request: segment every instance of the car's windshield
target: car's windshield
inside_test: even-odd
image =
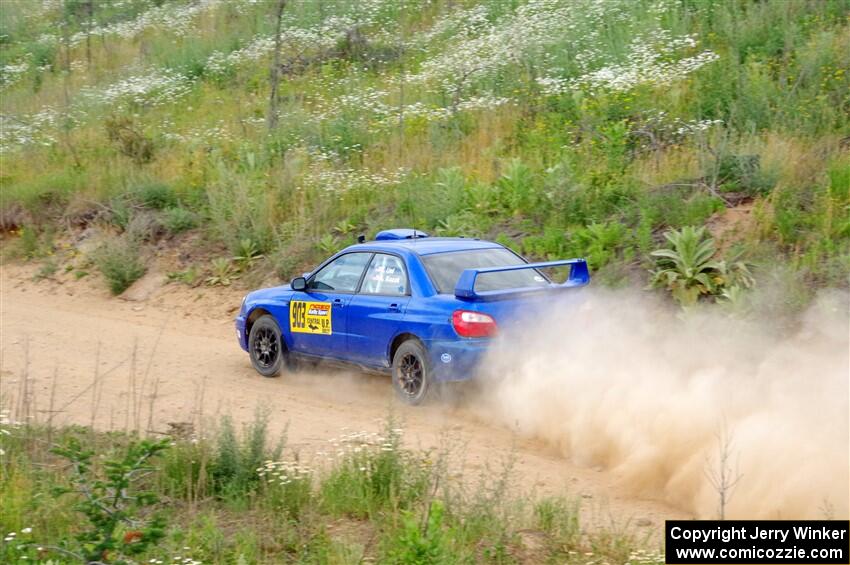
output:
[[[485,249],[450,252],[427,255],[422,258],[436,288],[439,293],[453,293],[460,276],[464,270],[517,265],[525,264],[523,260],[512,252],[503,248]],[[533,269],[480,274],[476,281],[476,291],[504,290],[517,288],[547,286],[549,282],[537,271]]]

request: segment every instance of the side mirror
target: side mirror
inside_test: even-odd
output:
[[[292,290],[297,291],[303,291],[306,289],[307,285],[306,279],[303,277],[297,277],[291,280],[291,286]]]

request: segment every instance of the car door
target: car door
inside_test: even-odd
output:
[[[400,257],[390,254],[376,253],[370,263],[357,294],[352,297],[348,313],[348,355],[351,360],[369,366],[386,366],[388,345],[400,326],[410,297],[408,275],[403,261]]]
[[[373,253],[361,252],[345,253],[334,259],[308,278],[306,290],[293,294],[289,309],[289,326],[293,350],[299,353],[323,357],[344,358],[346,354],[348,306],[351,299],[358,287],[365,269]]]

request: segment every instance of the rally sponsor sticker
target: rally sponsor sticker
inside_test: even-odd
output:
[[[290,330],[293,332],[326,335],[332,335],[332,310],[331,303],[323,302],[292,301],[290,304]]]

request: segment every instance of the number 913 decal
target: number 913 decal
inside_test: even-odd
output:
[[[305,333],[325,335],[332,335],[332,308],[330,303],[323,302],[290,301],[290,328],[291,332]]]

